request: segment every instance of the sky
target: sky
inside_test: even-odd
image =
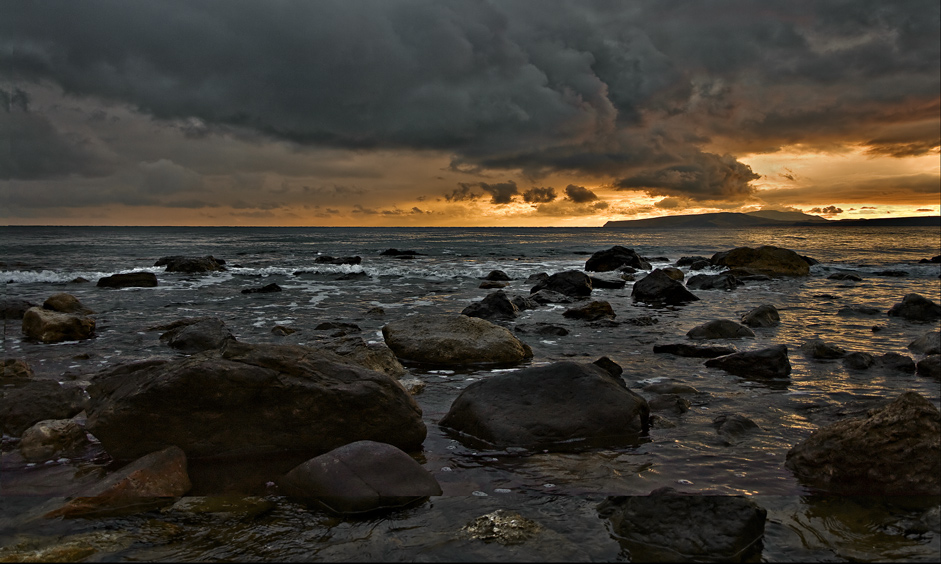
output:
[[[794,210],[833,219],[938,215],[941,210],[941,16],[938,0],[866,1],[738,0],[685,1],[423,0],[15,1],[0,2],[0,225],[555,226],[601,226],[607,221],[723,211]]]

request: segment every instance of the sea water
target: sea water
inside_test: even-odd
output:
[[[882,369],[856,370],[803,355],[800,346],[815,337],[852,352],[898,353],[921,359],[907,344],[937,327],[885,315],[908,292],[941,302],[941,264],[918,262],[941,254],[937,227],[809,227],[716,230],[626,230],[593,228],[259,228],[0,227],[0,298],[41,304],[49,295],[67,291],[96,312],[96,338],[50,345],[25,340],[18,320],[3,320],[2,357],[26,359],[38,377],[84,388],[96,372],[130,360],[179,357],[148,328],[188,317],[218,316],[241,342],[301,344],[315,341],[319,322],[356,323],[367,342],[381,343],[384,324],[415,313],[458,313],[493,290],[479,289],[482,276],[500,269],[512,278],[505,293],[529,295],[529,275],[582,269],[591,253],[618,245],[634,249],[656,268],[670,266],[683,256],[706,256],[741,246],[776,245],[817,260],[809,277],[748,282],[731,291],[696,290],[700,300],[683,306],[654,307],[631,300],[632,281],[620,289],[595,289],[591,299],[609,301],[616,314],[613,324],[565,319],[563,303],[523,311],[507,328],[545,321],[568,329],[567,336],[516,335],[533,348],[534,359],[517,367],[447,369],[407,366],[408,377],[425,383],[416,397],[429,433],[418,461],[440,482],[444,493],[416,507],[367,518],[342,518],[286,500],[266,483],[247,493],[268,498],[275,507],[260,517],[235,519],[218,513],[184,517],[173,512],[152,512],[129,517],[71,521],[30,519],[31,511],[57,493],[57,484],[76,480],[76,469],[97,461],[66,459],[30,466],[15,461],[15,440],[5,436],[0,544],[20,555],[73,547],[90,560],[411,561],[509,560],[520,561],[630,560],[594,507],[609,495],[644,495],[665,485],[692,494],[747,496],[769,511],[761,558],[766,561],[936,561],[941,553],[937,499],[915,503],[823,496],[802,485],[784,465],[786,452],[817,428],[881,405],[908,390],[941,405],[941,387],[936,379]],[[437,424],[465,386],[503,371],[567,360],[592,362],[603,355],[620,364],[626,385],[640,394],[651,382],[676,381],[697,388],[686,413],[661,412],[648,441],[638,446],[557,453],[477,449],[444,432]],[[748,351],[785,343],[793,367],[789,382],[754,381],[705,367],[701,359],[653,353],[653,345],[688,341],[686,331],[708,320],[733,319],[761,304],[773,304],[781,314],[781,326],[755,329],[756,338],[713,342]],[[511,546],[468,537],[461,528],[495,509],[509,509],[539,524],[541,532],[532,540]],[[204,274],[166,273],[153,262],[166,255],[211,256],[226,261],[227,271]],[[723,414],[745,415],[761,428],[733,445],[717,436],[712,420]],[[157,273],[157,288],[106,289],[94,286],[99,277],[140,270]],[[316,262],[322,256],[362,258],[358,265],[333,265]],[[389,247],[419,253],[410,260],[381,255]],[[274,282],[283,290],[269,295],[241,293]],[[829,273],[857,272],[862,282],[830,280]],[[270,331],[276,324],[298,330],[284,337]],[[879,313],[861,313],[862,305]]]

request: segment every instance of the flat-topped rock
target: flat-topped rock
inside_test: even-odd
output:
[[[532,349],[513,335],[509,330],[483,319],[457,314],[429,314],[409,316],[389,323],[382,328],[382,333],[387,345],[400,360],[448,366],[515,363],[533,357]]]

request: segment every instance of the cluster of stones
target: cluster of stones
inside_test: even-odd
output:
[[[407,374],[401,363],[443,367],[515,365],[533,358],[532,349],[496,321],[513,320],[520,311],[552,303],[574,304],[563,316],[593,322],[616,317],[609,303],[589,299],[595,288],[617,288],[651,263],[631,250],[617,246],[590,256],[583,271],[534,275],[529,296],[508,296],[501,288],[458,314],[410,315],[383,325],[384,345],[366,345],[353,324],[324,324],[316,329],[334,332],[331,337],[311,346],[242,343],[216,318],[192,318],[150,328],[182,356],[117,365],[95,375],[84,399],[81,390],[34,378],[26,363],[12,359],[3,362],[3,399],[0,421],[4,433],[20,437],[20,452],[26,460],[41,460],[86,448],[88,432],[112,458],[129,463],[45,515],[49,518],[107,515],[170,504],[191,490],[187,461],[286,456],[292,465],[272,478],[285,494],[341,514],[357,514],[409,506],[443,493],[437,481],[408,453],[420,451],[427,433],[420,408],[399,378]],[[488,447],[551,450],[619,446],[648,440],[653,410],[686,411],[691,403],[681,396],[697,391],[679,383],[658,383],[643,389],[657,396],[649,401],[628,388],[617,364],[604,356],[593,363],[561,362],[498,373],[465,387],[438,424],[461,440]],[[820,429],[788,452],[787,465],[801,480],[821,490],[841,493],[940,494],[939,411],[918,394],[906,393],[882,409]],[[598,509],[636,553],[659,558],[740,557],[755,550],[764,530],[765,511],[744,497],[683,496],[673,491],[657,491],[646,497],[609,498]],[[777,247],[743,248],[705,257],[685,257],[678,262],[696,269],[723,265],[731,270],[718,275],[698,275],[695,288],[732,290],[745,280],[777,276],[807,276],[811,259]],[[785,344],[740,353],[733,347],[677,343],[654,346],[654,352],[707,359],[705,365],[747,378],[787,378],[791,370]],[[94,336],[93,313],[68,294],[58,294],[23,314],[23,334],[43,342]],[[755,339],[754,328],[773,327],[781,322],[777,308],[767,303],[742,314],[739,321],[719,318],[688,330],[687,339]],[[660,304],[682,304],[696,301],[678,268],[655,269],[633,285],[633,300]],[[912,293],[887,314],[917,321],[941,319],[941,306]],[[758,427],[742,416],[722,415],[714,421],[717,434],[730,444]],[[154,265],[188,273],[220,270],[225,261],[166,256]],[[932,360],[917,371],[937,376],[939,332],[929,333],[909,346]],[[845,351],[813,341],[802,348],[813,358],[851,358]],[[717,530],[698,529],[682,543],[676,540],[691,521],[708,523]],[[495,270],[484,281],[505,285],[507,275]],[[584,273],[619,271],[618,281]],[[529,327],[539,334],[558,334],[559,327]],[[83,428],[72,418],[84,410],[87,417]],[[398,258],[416,255],[398,251],[383,253]],[[278,292],[271,284],[257,292]]]

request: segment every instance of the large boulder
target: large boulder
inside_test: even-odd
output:
[[[803,482],[817,489],[844,495],[941,495],[941,413],[925,398],[914,392],[905,392],[886,406],[872,410],[866,416],[846,419],[816,430],[807,439],[796,445],[787,453],[785,465]]]
[[[682,283],[669,277],[666,273],[659,269],[655,269],[649,274],[634,284],[631,295],[634,301],[641,301],[647,303],[679,304],[699,300],[697,296],[693,295]]]
[[[37,422],[53,419],[67,419],[81,412],[84,406],[84,397],[81,389],[76,387],[65,388],[55,381],[49,380],[28,379],[11,386],[7,385],[0,387],[0,431],[17,437]]]
[[[492,375],[471,384],[455,399],[440,425],[497,447],[518,447],[548,449],[569,448],[573,446],[608,446],[638,442],[649,426],[649,409],[644,398],[628,389],[622,379],[596,364],[578,363],[568,361]]]
[[[438,496],[443,493],[437,480],[414,459],[400,449],[385,443],[363,440],[339,447],[305,462],[288,472],[278,483],[280,489],[288,496],[306,502],[315,502],[336,513],[347,515],[399,508],[415,504],[431,496]]]
[[[609,497],[598,506],[599,515],[610,521],[619,541],[627,547],[632,562],[751,562],[760,560],[767,511],[744,496],[715,496],[682,494],[670,488],[661,488],[646,496],[625,496]]]
[[[93,318],[57,312],[39,307],[32,307],[25,313],[22,323],[22,333],[28,337],[46,343],[56,343],[66,341],[81,340],[94,338],[96,323]]]
[[[184,452],[179,448],[172,446],[142,457],[82,491],[62,506],[45,514],[46,518],[64,517],[69,518],[81,517],[86,518],[119,515],[138,512],[171,504],[191,489],[191,484],[187,471],[187,461]]]
[[[462,315],[490,320],[509,320],[517,317],[519,309],[507,295],[503,291],[499,290],[489,294],[479,302],[475,302],[467,306],[461,313]]]
[[[762,304],[742,315],[741,318],[742,323],[750,327],[771,327],[780,325],[780,316],[778,310],[772,304]]]
[[[941,355],[937,354],[933,354],[927,356],[916,363],[916,373],[921,376],[933,377],[937,379],[941,377]]]
[[[761,274],[772,276],[809,276],[809,264],[802,257],[792,250],[771,246],[761,246],[757,248],[741,247],[723,252],[716,253],[711,259],[713,264],[730,268],[743,268]]]
[[[224,266],[225,261],[220,259],[216,259],[210,255],[203,257],[191,257],[176,255],[159,258],[152,266],[165,266],[165,272],[201,273],[226,270]]]
[[[624,266],[628,266],[639,269],[646,270],[650,269],[651,265],[636,253],[633,249],[629,249],[622,246],[614,246],[610,249],[594,252],[586,262],[584,270],[590,272],[603,272],[612,271]]]
[[[91,397],[86,427],[113,457],[127,460],[172,444],[180,447],[192,458],[219,456],[260,456],[290,453],[317,455],[350,442],[366,439],[389,443],[405,450],[419,449],[427,433],[419,407],[407,392],[393,377],[351,363],[344,357],[313,348],[288,345],[252,345],[230,341],[223,351],[211,351],[173,360],[151,360],[117,366],[96,376],[87,390]]]
[[[457,314],[429,314],[409,316],[386,324],[381,330],[387,345],[400,360],[448,366],[515,363],[533,357],[531,348],[519,340],[508,330],[483,319]]]
[[[941,306],[927,298],[915,293],[911,293],[904,296],[901,302],[892,306],[888,311],[888,316],[895,316],[916,321],[932,321],[941,318]]]
[[[727,339],[750,338],[755,337],[755,333],[747,327],[731,320],[720,319],[710,321],[699,325],[689,330],[686,334],[688,338],[700,340],[713,339]]]
[[[530,293],[535,294],[542,290],[548,290],[560,293],[567,296],[579,298],[589,296],[593,288],[590,277],[583,272],[575,270],[570,270],[553,274],[543,281],[539,282],[531,288]]]
[[[753,351],[739,352],[705,361],[705,366],[717,368],[738,376],[754,378],[767,379],[787,378],[791,371],[791,366],[788,358],[786,345],[781,344],[769,348]]]
[[[49,310],[64,313],[86,315],[95,313],[94,311],[86,307],[73,295],[66,293],[57,293],[46,299],[43,304],[43,308]]]
[[[141,287],[158,287],[158,281],[155,274],[151,272],[132,272],[130,273],[120,273],[99,278],[96,285],[97,287],[116,288]]]

